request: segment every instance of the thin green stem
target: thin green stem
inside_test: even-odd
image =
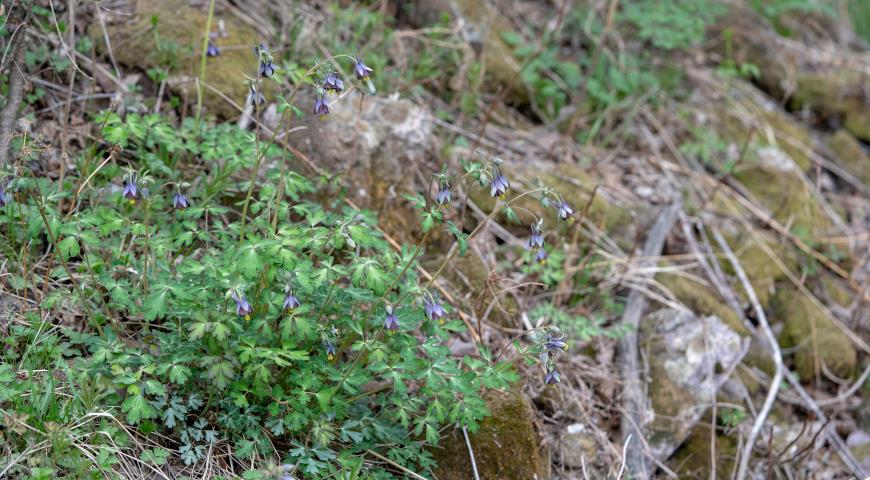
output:
[[[197,100],[196,119],[197,125],[200,125],[202,104],[202,89],[201,84],[205,81],[206,69],[206,63],[208,44],[214,13],[216,0],[210,0],[209,8],[204,35],[201,47],[200,72],[197,84]]]
[[[244,241],[244,236],[249,204],[253,194],[256,176],[258,175],[259,168],[269,146],[274,143],[280,128],[275,128],[268,143],[265,148],[258,152],[258,156],[250,179],[249,186],[245,199],[242,212],[241,229],[239,239],[240,243]],[[288,113],[291,109],[295,97],[307,78],[317,70],[323,63],[336,58],[354,58],[348,55],[341,54],[329,57],[317,63],[304,73],[291,92],[290,98],[287,101],[288,107],[283,112],[277,124],[280,125],[284,122]]]
[[[59,240],[52,230],[46,214],[41,195],[36,200],[37,208],[45,226],[49,238],[56,252],[59,252],[58,242]],[[59,257],[64,269],[70,278],[70,280],[84,305],[87,304],[84,294],[78,282],[72,272],[65,258],[60,253]],[[111,319],[111,315],[106,306],[103,304],[107,319]],[[99,324],[95,324],[101,336],[103,336],[103,332],[102,328]]]

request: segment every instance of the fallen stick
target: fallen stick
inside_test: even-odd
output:
[[[736,476],[738,480],[746,479],[749,463],[756,440],[771,410],[779,390],[782,381],[784,369],[780,348],[754,290],[739,261],[717,228],[712,227],[713,235],[733,267],[749,299],[761,328],[770,346],[775,366],[775,373],[763,405],[756,418],[748,438],[743,447]]]
[[[645,410],[645,398],[641,383],[638,353],[638,327],[646,306],[646,295],[638,290],[631,290],[621,321],[622,326],[630,327],[619,343],[619,358],[624,385],[622,395],[622,403],[625,414],[621,420],[621,428],[622,438],[627,440],[632,437],[638,438],[638,448],[625,449],[624,464],[632,479],[647,479],[651,477],[650,466],[645,451],[639,446],[644,443],[642,429],[643,423],[642,414]],[[662,210],[647,237],[639,262],[643,265],[653,263],[653,258],[661,254],[666,237],[675,223],[682,205],[678,202]],[[641,274],[646,277],[652,276],[652,271]]]

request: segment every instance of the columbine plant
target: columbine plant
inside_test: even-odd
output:
[[[483,349],[479,360],[452,358],[444,343],[468,327],[436,282],[456,255],[464,255],[470,241],[499,211],[518,222],[513,204],[531,194],[557,206],[559,219],[573,215],[560,196],[543,187],[515,194],[496,157],[463,164],[463,175],[452,179],[446,170],[435,178],[435,198],[412,197],[421,212],[424,234],[414,245],[395,252],[380,234],[373,215],[307,200],[320,186],[285,168],[288,155],[274,143],[279,128],[267,140],[229,125],[211,127],[190,118],[175,126],[159,115],[99,116],[108,149],[80,160],[81,177],[67,178],[63,185],[38,178],[19,183],[22,200],[12,207],[6,173],[0,183],[0,221],[8,227],[3,252],[9,255],[35,248],[58,267],[26,279],[25,284],[50,276],[60,288],[39,299],[43,309],[61,308],[76,313],[77,328],[57,324],[50,335],[63,334],[63,358],[31,354],[32,336],[13,333],[4,351],[25,370],[52,371],[60,364],[69,372],[71,385],[86,385],[95,409],[120,406],[115,414],[142,432],[156,432],[170,441],[186,465],[202,461],[209,451],[232,451],[225,461],[240,468],[271,458],[283,476],[320,478],[333,472],[364,471],[373,478],[389,478],[394,467],[366,462],[373,451],[403,468],[428,473],[434,465],[428,446],[438,443],[442,427],[453,425],[474,430],[487,411],[482,396],[484,388],[503,388],[517,378],[510,359],[499,363]],[[292,104],[301,86],[311,87],[316,97],[314,115],[328,115],[327,96],[357,88],[328,62],[350,59],[356,81],[368,81],[373,72],[359,56],[340,55],[316,64],[296,80],[290,95],[280,98],[281,126],[291,113],[305,114]],[[6,441],[24,448],[47,428],[29,394],[39,383],[13,382],[0,370],[0,403],[17,397],[15,410],[33,412],[31,429],[9,431]],[[464,197],[457,191],[483,187],[499,200],[496,209],[468,233],[450,220],[466,207],[450,202]],[[418,258],[437,224],[455,236],[455,243],[429,281],[418,278]],[[283,70],[262,43],[254,48],[257,76],[248,80],[251,105],[263,107],[263,80],[277,78]],[[558,381],[554,354],[563,347],[560,336],[533,342],[550,384]],[[535,217],[528,246],[543,251],[543,221]],[[254,197],[260,167],[266,157],[275,168],[266,173],[267,182]],[[166,461],[170,451],[154,448],[143,462]]]

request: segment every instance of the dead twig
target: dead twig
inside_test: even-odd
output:
[[[738,480],[746,479],[749,463],[756,440],[772,408],[781,384],[784,367],[781,352],[776,338],[771,329],[763,309],[749,280],[739,261],[719,231],[714,226],[711,232],[733,267],[749,299],[761,328],[770,346],[775,367],[775,373],[763,405],[756,418],[748,438],[743,447],[736,476]]]
[[[27,25],[23,24],[12,54],[13,61],[10,66],[9,79],[10,84],[6,104],[0,114],[0,168],[9,162],[9,153],[17,116],[18,107],[23,98],[25,82],[24,66],[24,59],[26,36]]]
[[[638,329],[641,317],[646,307],[646,295],[636,289],[631,290],[621,321],[622,325],[631,327],[620,341],[619,352],[623,382],[622,402],[625,413],[621,421],[621,431],[624,438],[636,437],[643,440],[641,413],[645,410],[638,355]],[[681,206],[679,202],[666,208],[660,215],[648,234],[642,253],[643,263],[650,263],[652,258],[661,254],[666,237],[677,219]],[[648,461],[642,448],[626,450],[625,463],[632,478],[643,479],[650,478],[651,474]],[[653,272],[647,272],[640,275],[651,276]]]

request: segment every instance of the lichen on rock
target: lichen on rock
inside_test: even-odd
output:
[[[298,141],[299,149],[316,161],[318,167],[330,174],[340,174],[342,185],[346,187],[348,196],[359,205],[379,212],[381,225],[387,232],[401,240],[412,237],[419,214],[410,207],[402,195],[414,192],[417,172],[433,158],[435,149],[432,118],[426,110],[407,100],[392,97],[384,98],[351,94],[330,106],[330,114],[326,119],[309,118],[304,121],[304,138]]]
[[[738,381],[725,376],[731,366],[740,359],[742,345],[741,336],[717,317],[697,317],[691,313],[672,309],[662,309],[647,316],[642,323],[640,343],[650,361],[650,374],[649,395],[652,411],[652,421],[646,425],[649,446],[656,458],[664,461],[685,441],[718,392],[718,387],[726,381]]]

